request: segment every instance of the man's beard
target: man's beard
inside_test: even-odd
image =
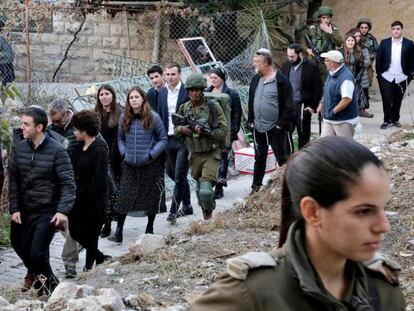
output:
[[[299,64],[302,60],[299,56],[296,61],[292,62],[291,61],[292,66],[295,66],[299,65]]]

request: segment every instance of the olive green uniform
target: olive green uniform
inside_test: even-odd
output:
[[[210,211],[214,210],[215,206],[213,186],[216,181],[221,152],[221,149],[225,141],[228,131],[227,121],[221,107],[217,102],[212,100],[209,105],[204,97],[203,104],[196,106],[193,105],[192,101],[188,101],[180,106],[178,114],[185,117],[193,117],[200,122],[212,129],[210,134],[202,132],[199,134],[195,132],[190,136],[184,136],[181,132],[183,125],[176,126],[174,134],[178,137],[184,137],[185,143],[190,152],[190,164],[192,177],[196,180],[196,192],[199,205],[204,209]],[[215,111],[211,112],[212,107]],[[212,120],[214,118],[217,120]]]
[[[281,248],[267,253],[251,253],[227,261],[227,273],[213,286],[208,290],[190,306],[188,310],[197,311],[246,311],[250,310],[271,311],[335,311],[362,310],[373,311],[386,310],[401,311],[405,310],[405,302],[400,288],[392,281],[386,281],[384,275],[369,268],[359,262],[347,261],[345,272],[350,285],[344,301],[338,300],[325,289],[319,277],[312,266],[307,256],[303,241],[304,227],[301,223],[295,222],[289,231],[287,243]],[[381,263],[377,266],[386,267],[386,263]]]

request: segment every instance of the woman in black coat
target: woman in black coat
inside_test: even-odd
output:
[[[69,215],[69,226],[71,237],[86,249],[86,260],[84,271],[90,270],[95,262],[99,264],[109,257],[101,253],[98,248],[98,242],[99,236],[104,220],[105,209],[108,201],[108,185],[107,181],[108,163],[108,147],[104,140],[96,137],[100,129],[100,120],[96,113],[92,111],[84,110],[74,115],[72,119],[72,123],[75,129],[74,133],[76,138],[80,143],[73,152],[72,163],[77,187],[75,204]]]
[[[209,77],[211,84],[206,90],[206,92],[220,93],[224,93],[229,95],[230,99],[231,109],[231,142],[238,140],[237,135],[240,129],[241,120],[242,114],[242,109],[240,97],[237,90],[228,87],[226,83],[226,75],[224,71],[220,68],[215,68],[210,71]],[[215,189],[215,199],[219,199],[224,196],[223,187],[227,187],[227,174],[229,161],[228,159],[229,149],[223,149],[221,153],[221,157],[219,165],[219,175],[217,179],[217,183]]]
[[[119,185],[121,177],[121,166],[122,158],[119,152],[117,140],[117,134],[119,118],[122,111],[122,109],[117,103],[116,93],[113,87],[108,84],[104,84],[98,89],[96,101],[95,111],[98,115],[100,119],[101,125],[100,133],[108,146],[109,152],[109,158],[110,174],[108,174],[110,188],[109,199],[105,215],[104,226],[101,233],[101,237],[104,238],[109,236],[111,232],[111,222],[114,217],[113,207],[117,197],[118,193],[117,189]]]

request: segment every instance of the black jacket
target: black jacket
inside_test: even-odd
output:
[[[296,111],[293,102],[293,92],[292,87],[288,78],[283,74],[277,71],[276,77],[276,81],[278,90],[279,114],[279,120],[277,126],[281,127],[283,130],[290,131],[294,128],[295,121],[296,115]],[[252,79],[249,90],[248,113],[248,123],[251,124],[254,122],[254,98],[258,83],[261,76],[257,73]]]
[[[377,76],[379,76],[383,73],[389,69],[391,62],[391,57],[392,39],[388,38],[381,41],[380,45],[377,51],[376,60],[376,68]],[[401,63],[402,69],[404,74],[408,76],[410,81],[414,72],[414,45],[412,41],[404,37],[402,42],[401,57]]]
[[[301,86],[302,84],[301,93],[302,98],[305,108],[309,107],[316,111],[320,100],[322,96],[322,84],[320,76],[320,71],[318,66],[314,61],[308,60],[304,58],[302,63],[302,67]],[[283,74],[289,77],[289,73],[292,65],[288,60],[283,63],[282,70]]]
[[[240,97],[238,93],[235,89],[229,88],[225,82],[222,87],[222,93],[228,94],[230,98],[231,102],[231,141],[237,140],[238,139],[237,134],[239,132],[240,128],[242,113],[242,109]],[[213,86],[211,86],[206,89],[206,92],[211,92],[213,88]]]
[[[68,214],[72,207],[75,199],[76,188],[72,166],[67,152],[63,146],[53,139],[46,133],[43,142],[35,149],[30,141],[25,139],[20,141],[14,140],[9,160],[9,212],[12,214],[19,211],[24,214],[53,214],[57,212]]]
[[[155,111],[158,113],[162,120],[165,128],[168,134],[169,117],[168,106],[168,91],[167,87],[162,87],[158,93],[157,99],[157,103]],[[190,100],[187,93],[186,89],[184,87],[184,83],[182,83],[180,88],[176,105],[176,111],[174,112],[178,112],[179,107],[184,103]]]

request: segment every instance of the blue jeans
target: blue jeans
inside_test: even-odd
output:
[[[169,136],[166,151],[166,173],[175,183],[173,194],[172,202],[170,210],[170,214],[175,214],[180,206],[181,202],[183,203],[183,207],[184,209],[191,206],[190,189],[187,177],[189,168],[189,164],[188,157],[189,153],[187,148],[184,143],[183,140],[175,138],[174,136]]]

